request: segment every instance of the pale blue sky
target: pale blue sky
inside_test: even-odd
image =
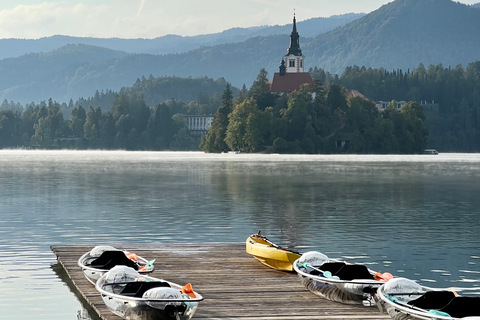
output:
[[[169,34],[188,36],[218,32],[235,27],[245,27],[265,25],[282,25],[291,23],[294,8],[298,22],[315,17],[324,17],[352,12],[359,13],[368,13],[393,0],[221,0],[177,0],[171,1],[151,0],[20,0],[18,1],[0,1],[0,38],[37,38],[59,34],[64,35],[108,38],[106,37],[133,38],[153,38]],[[461,0],[466,4],[480,3],[480,0]]]

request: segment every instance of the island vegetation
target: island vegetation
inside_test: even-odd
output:
[[[262,69],[250,88],[235,89],[225,79],[160,77],[140,78],[133,86],[124,88],[120,92],[102,91],[89,98],[63,104],[52,100],[24,105],[6,100],[0,105],[0,148],[53,148],[151,150],[202,150],[206,152],[225,152],[231,150],[246,152],[305,153],[386,153],[405,154],[422,153],[428,146],[446,152],[479,152],[480,145],[480,62],[470,63],[464,70],[460,65],[454,68],[430,65],[426,68],[421,64],[413,70],[396,70],[392,71],[354,66],[346,68],[342,75],[332,75],[322,69],[314,68],[309,70],[316,80],[313,87],[306,86],[287,95],[278,95],[270,92],[267,72]],[[200,138],[191,136],[183,116],[190,114],[213,114],[213,122],[208,134]],[[392,101],[389,108],[380,113],[373,101]],[[368,99],[351,97],[346,94],[351,89],[360,91]],[[439,108],[427,109],[421,102],[434,100]],[[400,111],[395,110],[396,101],[407,101]]]

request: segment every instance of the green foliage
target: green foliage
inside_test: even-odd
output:
[[[259,109],[263,110],[268,107],[273,106],[275,103],[276,96],[270,92],[270,87],[269,80],[267,76],[268,74],[266,70],[262,68],[257,76],[256,80],[253,83],[250,89],[249,93],[249,97],[253,98],[257,103]]]
[[[213,117],[212,121],[212,125],[208,132],[206,136],[202,137],[200,145],[200,149],[206,152],[224,152],[228,151],[228,147],[225,141],[228,124],[229,123],[228,116],[233,110],[233,93],[230,85],[228,82],[222,95],[222,104]]]
[[[230,150],[246,152],[255,152],[260,142],[261,137],[260,120],[258,106],[253,98],[250,98],[235,106],[233,111],[228,116],[229,120],[225,140]]]
[[[14,112],[10,110],[0,110],[0,148],[13,148],[21,144],[19,126],[21,120],[18,115],[19,114]]]

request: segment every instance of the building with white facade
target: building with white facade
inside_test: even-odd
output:
[[[376,101],[375,104],[377,108],[380,112],[383,112],[392,101]],[[406,101],[395,101],[396,103],[395,110],[400,111],[401,111],[402,106],[406,104]]]
[[[192,135],[198,136],[207,134],[208,130],[211,126],[213,117],[213,115],[183,115],[183,116],[186,120],[188,129]]]

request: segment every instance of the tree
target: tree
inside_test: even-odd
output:
[[[84,138],[90,141],[91,144],[94,148],[98,144],[98,140],[100,137],[100,129],[101,125],[102,113],[100,107],[94,108],[90,107],[86,115],[86,120],[84,126]]]
[[[226,133],[229,122],[228,115],[232,112],[233,108],[233,93],[231,87],[228,82],[222,95],[222,99],[221,106],[214,115],[212,120],[212,124],[206,136],[203,137],[200,144],[201,149],[206,152],[224,152],[228,151],[228,147],[225,141]]]
[[[74,137],[79,138],[83,138],[84,134],[84,126],[86,119],[86,112],[84,108],[80,105],[79,105],[72,110],[72,118],[70,124],[70,129],[71,129],[74,136]]]
[[[64,136],[65,132],[66,125],[59,104],[49,99],[48,108],[44,107],[40,108],[38,114],[39,116],[37,121],[34,125],[35,134],[32,138],[36,143],[42,146],[49,146],[54,144],[54,139],[59,138]]]
[[[154,150],[164,150],[169,148],[173,140],[173,137],[176,132],[174,132],[175,128],[175,124],[173,120],[170,108],[165,103],[161,103],[156,105],[148,122],[147,131],[152,142]]]
[[[261,133],[259,119],[260,112],[255,100],[253,98],[249,98],[240,104],[236,105],[233,111],[229,116],[229,123],[226,134],[225,142],[231,150],[246,152],[254,152],[261,141]]]
[[[275,102],[276,96],[270,92],[270,88],[269,81],[267,77],[267,72],[263,67],[259,73],[256,79],[253,83],[250,89],[249,93],[249,97],[255,100],[260,110],[264,110],[266,108],[270,106],[274,106]]]
[[[416,102],[410,101],[403,106],[401,110],[401,114],[405,116],[407,129],[412,137],[412,143],[407,153],[414,153],[421,154],[427,146],[428,140],[428,131],[425,127],[424,123],[425,119],[425,115],[422,106]]]
[[[17,114],[10,110],[0,110],[0,148],[8,148],[15,147],[20,144],[19,129],[19,124],[20,120]]]
[[[299,90],[291,93],[288,100],[288,108],[281,110],[281,114],[287,124],[287,134],[285,138],[288,141],[303,140],[305,130],[308,124],[311,128],[313,122],[316,117],[314,110],[311,92],[307,86],[302,86]]]
[[[344,125],[344,116],[346,112],[348,107],[347,102],[345,96],[345,89],[338,85],[334,84],[330,86],[329,91],[327,95],[326,104],[330,107],[331,111],[335,114],[338,119],[338,122],[341,129]]]

